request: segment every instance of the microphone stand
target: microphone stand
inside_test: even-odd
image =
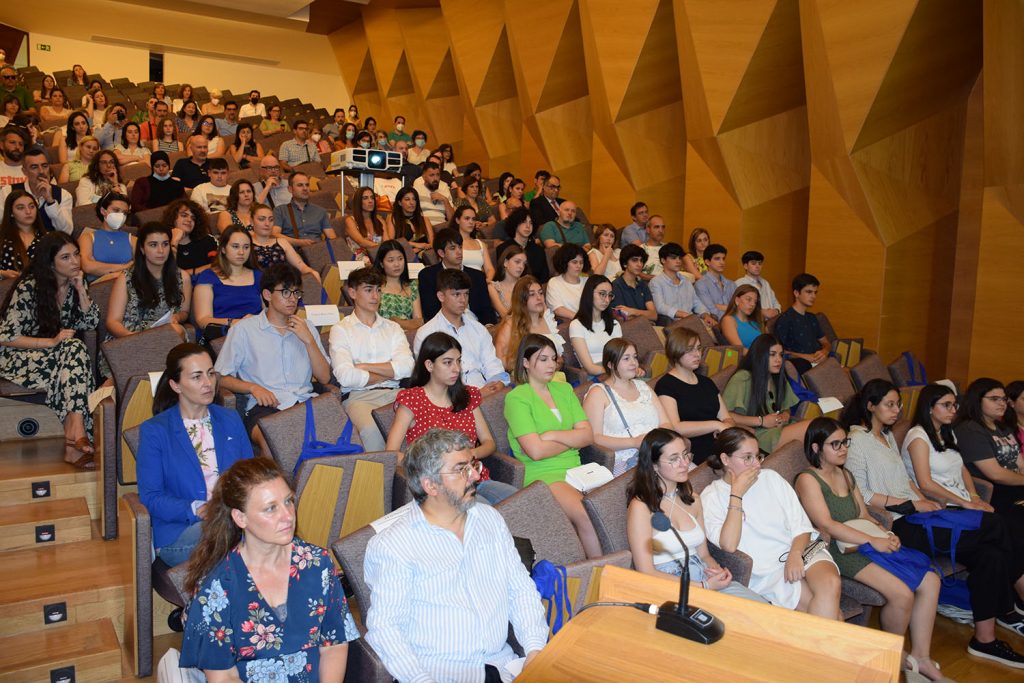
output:
[[[697,607],[688,605],[689,586],[690,580],[689,563],[690,557],[688,548],[676,529],[672,525],[667,515],[659,511],[652,515],[652,527],[660,532],[671,530],[685,552],[685,563],[679,563],[682,571],[680,583],[679,599],[678,603],[668,602],[662,604],[658,613],[656,623],[656,629],[699,643],[707,645],[716,642],[722,638],[725,628],[723,623],[711,614]]]

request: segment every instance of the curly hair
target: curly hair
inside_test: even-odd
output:
[[[76,253],[80,252],[77,243],[69,234],[58,231],[54,231],[42,237],[37,245],[35,256],[10,289],[0,311],[0,319],[6,317],[13,295],[22,281],[33,280],[35,285],[36,318],[38,329],[38,336],[43,338],[56,336],[62,328],[60,315],[61,305],[57,300],[58,286],[54,263],[59,252],[66,246],[71,245]],[[70,292],[75,307],[79,305],[77,289],[71,287]]]

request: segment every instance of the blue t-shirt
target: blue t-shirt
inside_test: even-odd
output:
[[[213,290],[213,317],[220,318],[238,319],[250,314],[257,315],[263,311],[263,306],[261,294],[261,271],[254,270],[254,284],[246,286],[229,285],[223,282],[211,268],[201,272],[195,279],[194,285],[210,285]]]
[[[821,346],[819,340],[825,336],[820,326],[817,316],[810,312],[802,314],[791,307],[780,315],[774,328],[774,334],[780,341],[786,351],[804,354],[813,354],[820,350]]]

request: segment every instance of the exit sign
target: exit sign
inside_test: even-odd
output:
[[[51,51],[51,46],[48,44],[43,44],[39,43],[41,44],[37,44],[37,50],[41,51],[45,51],[47,52]]]

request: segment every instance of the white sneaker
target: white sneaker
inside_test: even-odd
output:
[[[937,607],[937,613],[958,623],[970,625],[974,623],[973,614],[970,610],[966,610],[950,604],[943,604],[939,603]]]

